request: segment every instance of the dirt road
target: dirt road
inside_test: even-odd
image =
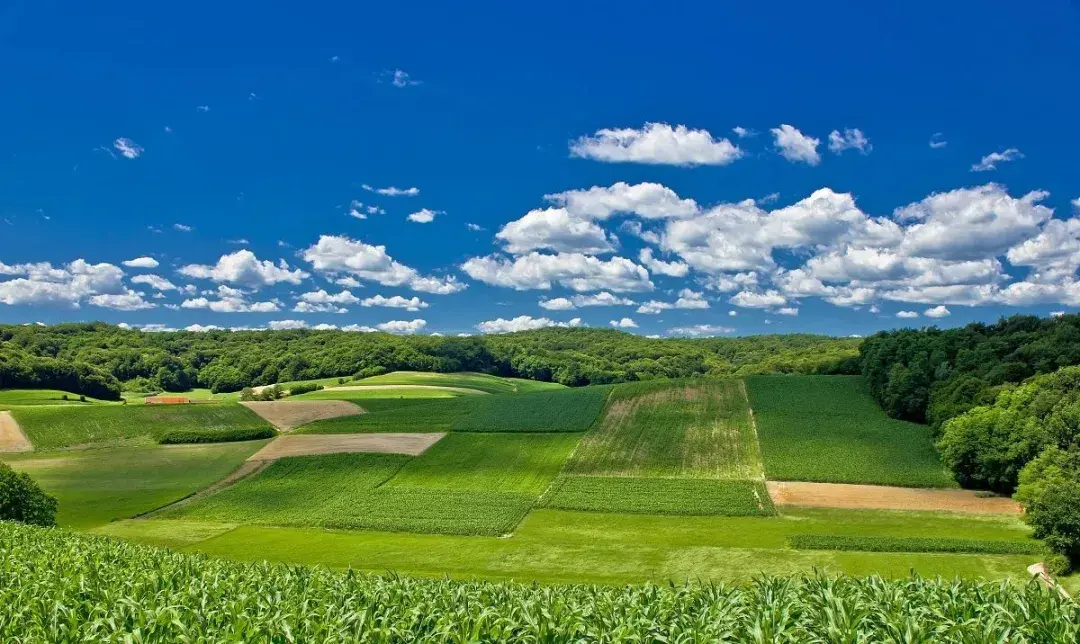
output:
[[[908,488],[867,485],[768,481],[767,487],[774,504],[779,505],[839,508],[932,511],[948,511],[970,513],[1003,514],[1020,514],[1021,507],[1010,498],[997,496],[983,496],[973,490]]]
[[[322,434],[288,435],[278,437],[246,460],[251,461],[259,461],[274,460],[286,457],[324,454],[361,452],[418,455],[442,438],[446,433],[374,433],[370,434]]]
[[[34,450],[32,445],[19,425],[9,411],[0,411],[0,453],[26,452]]]

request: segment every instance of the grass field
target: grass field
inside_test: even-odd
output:
[[[874,484],[916,487],[955,487],[956,483],[940,463],[928,427],[888,418],[872,399],[863,379],[858,376],[756,376],[745,379],[754,413],[767,477],[774,480]]]
[[[452,391],[433,389],[401,389],[395,390],[373,389],[369,390],[355,389],[325,389],[287,398],[290,400],[344,400],[352,402],[370,412],[375,412],[434,401],[459,397],[461,394]]]
[[[379,454],[332,454],[281,459],[260,472],[224,490],[185,507],[163,513],[161,517],[255,524],[397,531],[498,535],[510,532],[533,505],[535,493],[442,489],[426,487],[381,486],[409,461],[408,456]]]
[[[449,535],[335,531],[248,525],[229,530],[214,524],[175,522],[161,528],[159,521],[132,521],[115,523],[99,528],[97,532],[229,558],[249,561],[270,558],[277,561],[441,577],[508,579],[548,582],[587,582],[619,584],[669,580],[702,579],[745,583],[761,574],[790,574],[821,569],[829,572],[904,578],[913,570],[928,576],[1001,579],[1006,577],[1026,583],[1031,556],[909,553],[882,553],[792,550],[786,543],[795,534],[851,535],[996,539],[1030,542],[1029,531],[1018,519],[884,511],[797,509],[775,517],[675,516],[598,513],[540,509],[529,514],[510,539]]]
[[[727,479],[761,479],[762,468],[756,439],[750,423],[747,403],[740,380],[682,382],[660,387],[653,383],[616,386],[613,398],[602,421],[586,435],[567,467],[567,473],[595,475],[720,478]]]
[[[226,476],[266,443],[259,442],[206,445],[157,446],[105,449],[76,452],[28,453],[4,456],[3,460],[17,470],[27,472],[49,493],[59,498],[59,525],[77,528],[87,528],[155,509],[205,487]]]
[[[564,476],[556,480],[544,501],[544,506],[562,509],[622,513],[694,515],[765,516],[775,513],[762,481],[754,481],[678,478],[607,477],[591,476]]]
[[[543,492],[559,472],[565,459],[577,443],[579,437],[575,435],[543,434],[461,434],[449,434],[422,454],[409,462],[384,486],[484,491],[521,492],[536,496]]]
[[[81,445],[106,444],[141,438],[154,441],[167,431],[196,428],[205,430],[226,429],[261,428],[270,427],[267,422],[241,405],[233,403],[179,405],[108,405],[72,406],[60,405],[16,408],[11,412],[38,451]]]
[[[471,372],[447,373],[397,371],[348,383],[351,386],[380,385],[422,385],[465,388],[478,390],[493,394],[502,394],[525,393],[558,389],[565,389],[563,385],[554,383],[503,377]]]
[[[100,400],[88,397],[85,402],[80,401],[78,394],[58,390],[44,389],[2,389],[0,393],[0,411],[9,410],[14,407],[32,405],[64,405],[81,406],[118,404],[117,402]]]

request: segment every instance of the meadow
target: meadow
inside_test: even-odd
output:
[[[231,429],[262,429],[271,427],[267,422],[243,406],[235,403],[202,403],[179,405],[93,405],[75,408],[64,405],[15,407],[11,412],[38,451],[93,444],[106,444],[141,439],[148,443],[158,439],[167,432],[196,428],[209,431]]]
[[[472,372],[442,373],[396,371],[390,373],[349,382],[349,386],[386,385],[418,385],[472,389],[492,394],[512,394],[561,389],[565,389],[564,385],[555,383],[504,377]]]
[[[22,642],[105,641],[137,641],[349,641],[361,642],[588,641],[806,641],[942,641],[1075,641],[1080,635],[1080,606],[1034,584],[1022,587],[992,583],[952,582],[911,577],[901,580],[835,578],[819,575],[783,579],[759,578],[745,586],[702,585],[574,586],[550,587],[477,581],[427,580],[390,575],[375,576],[269,564],[247,564],[181,554],[113,540],[3,523],[0,533],[6,556],[0,559],[0,638]]]
[[[940,553],[905,553],[791,549],[789,542],[794,535],[879,536],[894,538],[966,538],[1035,544],[1027,527],[1014,517],[977,516],[919,512],[787,508],[777,516],[694,516],[604,513],[547,509],[533,509],[508,539],[477,536],[227,524],[221,522],[138,520],[115,522],[93,530],[97,533],[241,561],[271,560],[291,563],[435,577],[478,578],[559,583],[635,584],[651,581],[720,581],[742,585],[760,574],[781,575],[803,574],[819,568],[833,574],[865,575],[904,578],[913,570],[930,577],[1025,581],[1032,556]]]
[[[85,529],[152,510],[206,487],[226,476],[263,445],[265,441],[245,443],[132,447],[88,450],[75,452],[27,453],[0,457],[18,471],[27,472],[45,490],[59,499],[58,524],[67,527]]]
[[[858,376],[755,376],[746,378],[747,389],[757,428],[766,476],[773,480],[892,485],[912,487],[957,487],[955,481],[939,460],[929,429],[925,426],[888,418],[874,401],[864,380]]]
[[[442,400],[456,398],[463,395],[452,391],[435,389],[393,389],[389,390],[379,389],[338,389],[330,388],[289,397],[288,400],[343,400],[351,402],[370,412],[375,412],[438,400]]]
[[[46,389],[1,389],[0,394],[0,411],[9,410],[16,406],[39,405],[64,405],[87,406],[98,404],[106,405],[118,403],[110,401],[105,401],[87,397],[80,401],[80,395],[58,390]]]

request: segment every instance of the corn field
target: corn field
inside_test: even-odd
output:
[[[1080,611],[1076,604],[1034,584],[1023,586],[911,578],[897,581],[840,577],[760,578],[740,588],[721,585],[549,586],[407,578],[268,564],[240,564],[61,531],[4,523],[0,525],[0,642],[438,642],[814,642],[843,643],[900,642],[1076,642],[1080,634]]]

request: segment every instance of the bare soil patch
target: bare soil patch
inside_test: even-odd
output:
[[[862,509],[909,510],[918,511],[943,511],[991,514],[1020,514],[1020,505],[1008,497],[986,496],[971,490],[910,488],[868,485],[769,481],[766,486],[775,505]]]
[[[296,401],[284,400],[282,401],[253,401],[241,403],[272,424],[279,429],[285,431],[320,420],[365,413],[363,409],[349,401],[335,400],[324,400]]]
[[[34,450],[32,445],[19,425],[9,411],[0,411],[0,453],[26,452]]]
[[[348,391],[381,390],[416,389],[439,390],[453,392],[464,394],[483,395],[489,395],[488,392],[462,387],[430,385],[418,385],[410,384],[398,385],[388,384],[386,385],[346,386],[327,387],[323,390],[328,391]]]
[[[419,455],[443,437],[445,433],[388,433],[366,434],[313,434],[280,436],[246,460],[251,461],[268,461],[286,457],[339,453],[354,453],[359,452]]]

